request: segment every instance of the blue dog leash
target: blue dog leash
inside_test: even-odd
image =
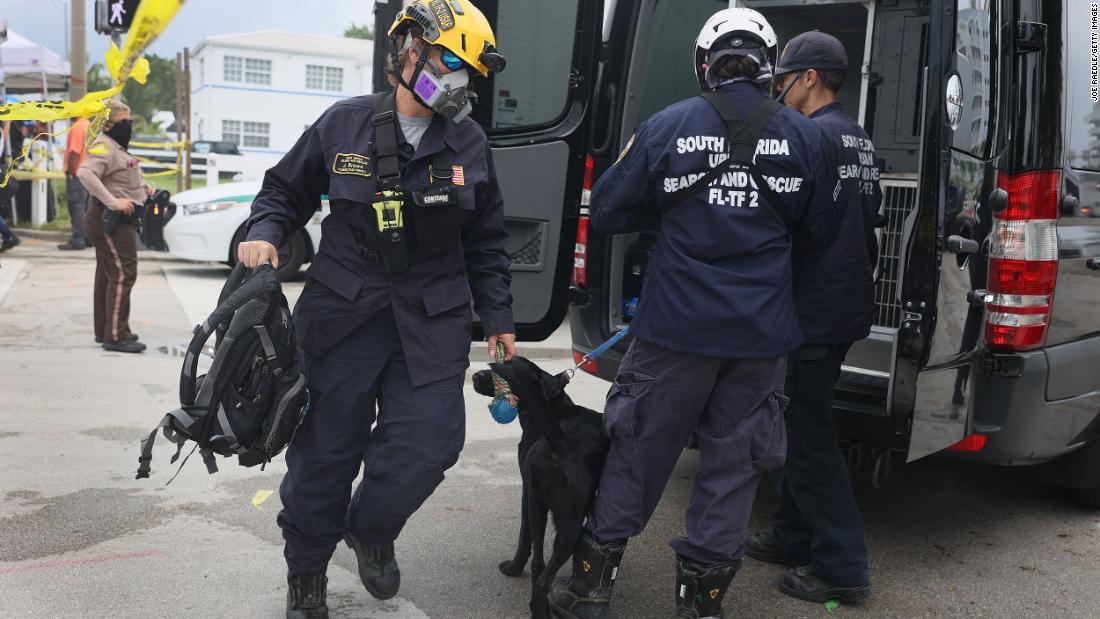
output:
[[[594,360],[602,355],[625,337],[629,332],[629,325],[583,357],[574,367],[563,372],[566,377],[566,383],[570,380],[582,366]]]
[[[518,415],[518,408],[512,395],[507,389],[502,389],[502,384],[496,384],[498,377],[494,374],[494,383],[496,387],[496,395],[489,407],[492,416],[498,423],[507,424],[514,420]],[[629,333],[629,326],[615,335],[582,358],[580,362],[573,367],[562,372],[559,376],[564,378],[562,386],[568,383],[582,366],[596,359],[624,338]],[[498,343],[497,357],[499,361],[503,359],[503,347]]]

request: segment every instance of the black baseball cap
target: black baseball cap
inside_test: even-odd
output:
[[[816,30],[803,33],[791,39],[784,48],[782,53],[774,70],[774,75],[778,77],[785,74],[811,69],[820,70],[833,70],[844,71],[848,69],[848,61],[846,52],[842,43],[831,35]]]

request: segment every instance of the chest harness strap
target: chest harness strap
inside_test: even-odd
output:
[[[765,205],[783,224],[788,233],[793,231],[794,223],[779,197],[763,177],[754,161],[758,142],[767,124],[783,106],[769,98],[762,99],[760,104],[743,117],[737,107],[728,96],[721,93],[712,92],[701,95],[723,119],[727,126],[728,158],[690,185],[680,189],[669,196],[667,211],[681,204],[698,193],[736,164],[747,168],[757,188],[763,195]]]

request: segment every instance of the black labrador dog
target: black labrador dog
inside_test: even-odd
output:
[[[505,380],[517,399],[522,435],[519,445],[519,462],[523,485],[521,523],[518,546],[513,558],[500,563],[499,570],[507,576],[519,576],[531,555],[532,595],[530,605],[533,618],[549,617],[548,592],[556,573],[569,558],[580,536],[584,519],[594,497],[609,447],[609,439],[604,429],[602,415],[590,409],[574,404],[564,390],[567,379],[549,374],[527,359],[517,357],[508,362],[490,364],[491,369]],[[473,375],[474,391],[491,398],[494,394],[491,372],[483,369]],[[553,515],[556,533],[549,562],[544,560],[544,544],[549,512]]]

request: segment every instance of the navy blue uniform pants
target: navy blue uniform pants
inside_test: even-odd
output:
[[[280,488],[283,509],[277,518],[285,540],[285,557],[291,574],[322,573],[343,534],[350,530],[367,543],[386,543],[395,540],[409,518],[444,480],[444,471],[456,463],[464,442],[465,410],[462,392],[463,374],[418,388],[412,385],[392,311],[386,307],[309,364],[310,412],[286,454],[288,469]],[[363,477],[353,495],[351,486],[362,469]]]
[[[786,415],[788,448],[785,466],[774,475],[780,500],[773,518],[773,535],[787,553],[809,565],[813,573],[833,584],[843,586],[856,586],[868,583],[868,558],[863,520],[854,496],[846,461],[838,447],[838,436],[833,417],[833,390],[850,344],[811,345],[807,344],[789,355],[786,393],[791,399]]]
[[[782,413],[786,398],[782,395],[785,358],[761,359],[718,358],[675,352],[635,338],[623,360],[606,402],[605,421],[612,443],[586,528],[600,543],[623,542],[641,532],[654,511],[674,467],[693,430],[697,431],[700,459],[686,516],[686,535],[670,542],[676,554],[707,567],[738,559],[761,473],[782,466],[785,443]]]

